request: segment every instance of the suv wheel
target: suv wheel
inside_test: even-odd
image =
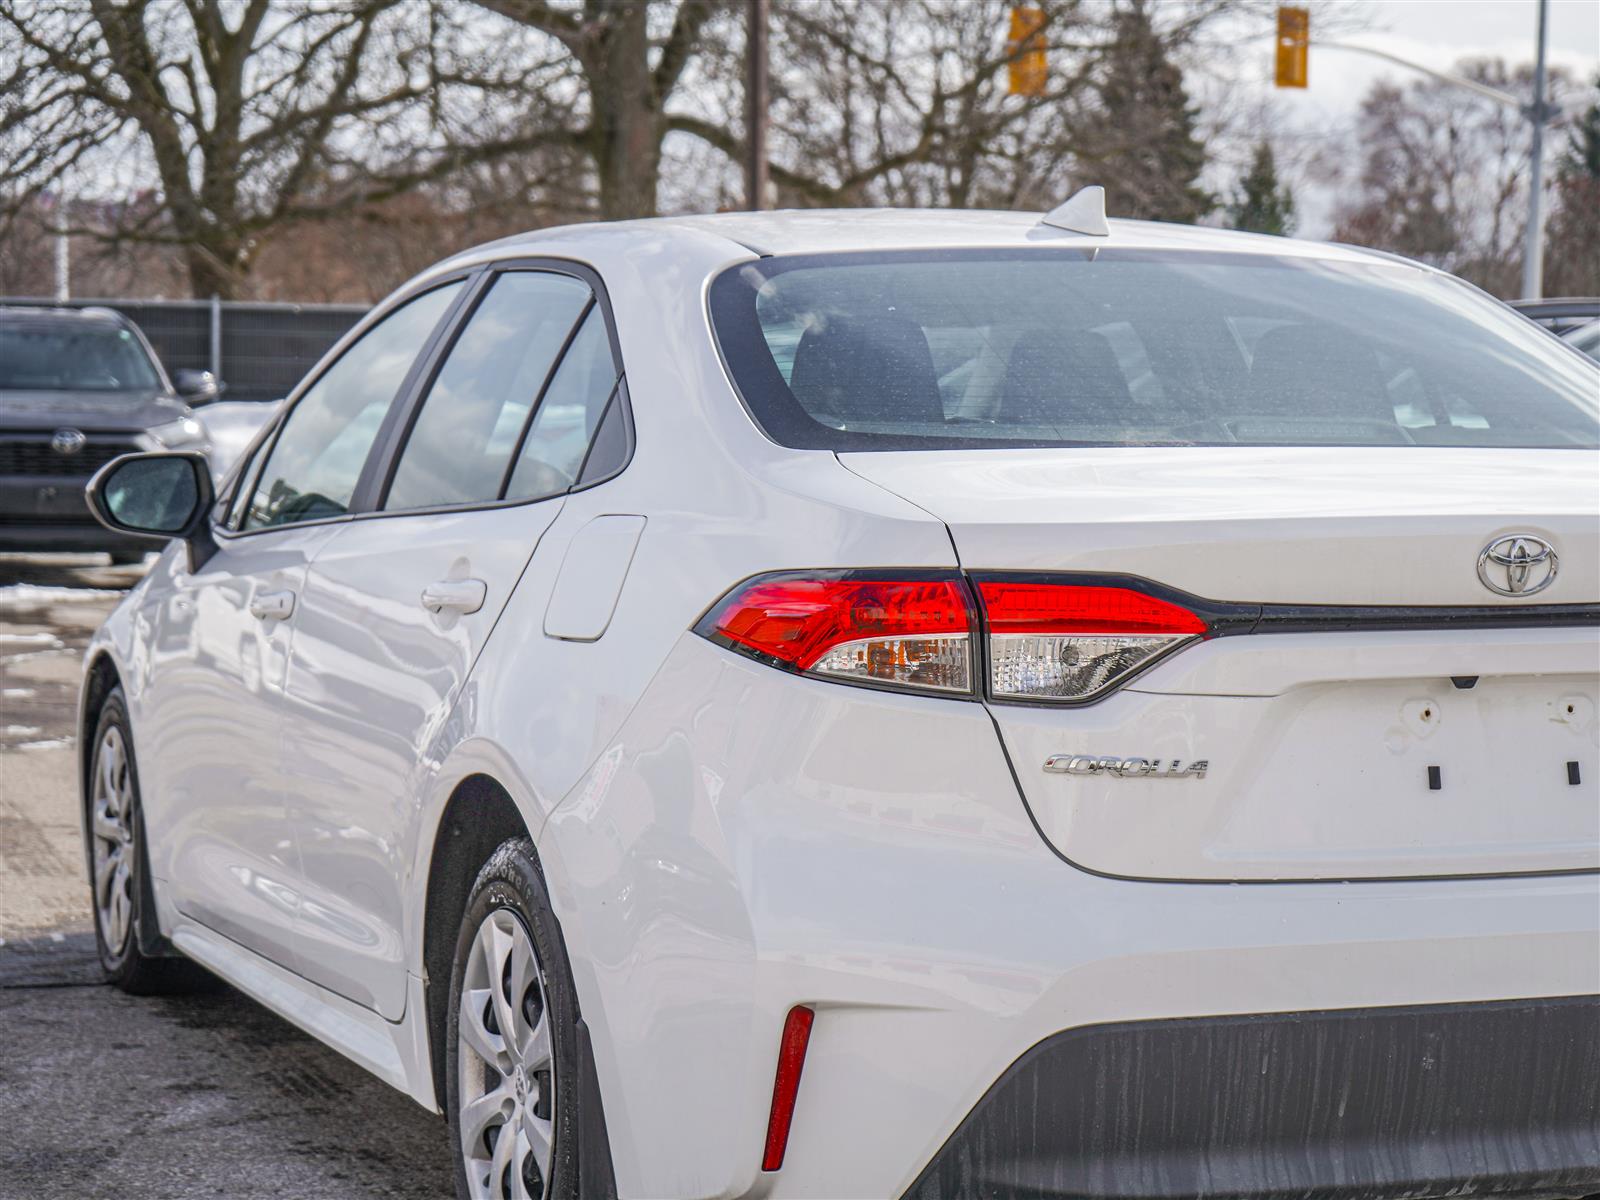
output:
[[[458,1194],[465,1198],[576,1198],[577,1052],[574,997],[558,927],[528,838],[504,842],[481,870],[470,893],[457,940],[452,975],[446,1045],[447,1112],[456,1156]]]

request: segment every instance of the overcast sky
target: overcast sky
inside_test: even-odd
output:
[[[1533,62],[1537,22],[1537,0],[1347,0],[1336,7],[1356,28],[1338,33],[1339,40],[1380,49],[1443,71],[1466,57],[1498,56],[1510,63]],[[1263,46],[1260,97],[1272,106],[1274,119],[1289,127],[1324,131],[1348,125],[1368,88],[1381,77],[1405,85],[1423,76],[1374,58],[1329,47],[1310,49],[1309,86],[1303,91],[1270,87],[1272,46]],[[1600,64],[1600,0],[1549,0],[1548,54],[1551,65],[1563,65],[1580,78],[1592,80]],[[1333,197],[1321,188],[1301,185],[1301,235],[1313,237],[1326,236]],[[1322,34],[1313,19],[1312,41]]]

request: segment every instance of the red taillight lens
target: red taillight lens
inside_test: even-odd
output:
[[[893,573],[833,572],[763,575],[735,588],[702,619],[695,630],[716,642],[767,663],[814,676],[900,689],[974,695],[974,633],[987,632],[988,695],[1000,699],[1082,702],[1099,698],[1169,651],[1213,631],[1201,613],[1139,587],[998,574],[974,579],[983,621],[970,610],[967,580],[954,574],[895,577]]]
[[[1119,586],[991,579],[979,581],[978,588],[989,633],[989,692],[997,698],[1080,702],[1100,696],[1181,643],[1208,632],[1205,620],[1187,608],[1146,593]]]
[[[736,589],[710,613],[699,629],[716,640],[800,671],[880,685],[950,691],[970,691],[970,621],[965,589],[958,580],[785,575],[755,579]]]
[[[994,633],[1073,634],[1203,634],[1207,628],[1204,620],[1188,609],[1153,596],[1124,587],[987,580],[978,584],[990,632]]]

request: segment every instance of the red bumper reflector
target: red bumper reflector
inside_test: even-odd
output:
[[[802,1070],[814,1017],[814,1010],[803,1006],[795,1006],[788,1012],[782,1033],[762,1167],[763,1171],[777,1171],[783,1163]]]

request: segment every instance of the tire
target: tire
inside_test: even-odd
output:
[[[142,551],[115,551],[109,552],[110,561],[112,566],[124,566],[138,564],[143,564],[148,552]]]
[[[120,687],[111,690],[101,709],[95,730],[85,801],[85,835],[97,951],[106,980],[126,993],[141,995],[207,990],[215,985],[214,979],[197,964],[174,955],[156,927],[134,747],[124,695]]]
[[[564,946],[530,839],[520,838],[503,842],[480,870],[466,903],[453,956],[445,1044],[446,1111],[456,1169],[457,1194],[463,1200],[528,1196],[538,1200],[578,1200],[579,1071],[576,999]],[[514,1056],[500,1033],[502,1013],[509,1013],[516,1032]],[[507,1129],[517,1141],[504,1142]]]

